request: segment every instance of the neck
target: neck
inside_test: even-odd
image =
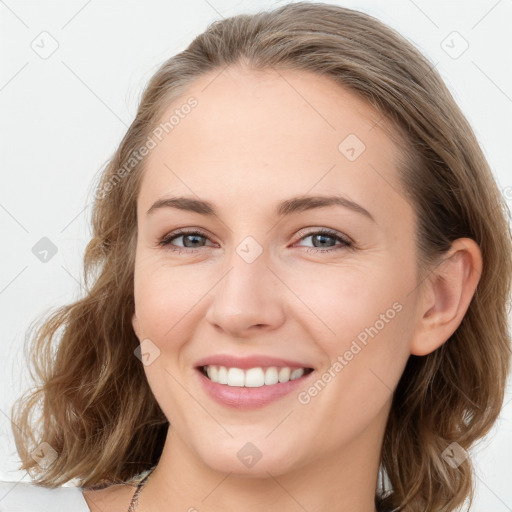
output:
[[[219,472],[206,465],[183,441],[177,432],[170,427],[159,463],[149,478],[139,498],[137,512],[156,510],[181,510],[189,512],[237,511],[254,512],[265,510],[271,512],[296,512],[300,511],[317,512],[328,510],[335,512],[375,512],[375,493],[377,485],[381,446],[387,414],[383,416],[382,421],[373,423],[349,446],[343,446],[336,452],[315,459],[282,474],[266,471],[260,477],[250,477],[232,472]]]

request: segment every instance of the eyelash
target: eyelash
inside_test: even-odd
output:
[[[314,235],[322,235],[337,239],[344,245],[337,247],[329,248],[325,249],[313,247],[306,247],[306,252],[322,253],[326,253],[339,250],[348,249],[353,249],[353,243],[346,237],[335,231],[324,228],[321,229],[305,233],[300,237],[299,241]],[[208,239],[208,236],[204,233],[198,230],[193,230],[189,231],[185,230],[180,230],[167,234],[159,240],[158,245],[164,247],[165,249],[180,253],[195,253],[200,249],[188,248],[184,248],[177,246],[173,246],[171,243],[174,239],[189,235],[197,235]]]

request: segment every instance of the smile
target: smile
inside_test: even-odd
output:
[[[196,368],[195,373],[199,379],[201,387],[206,396],[222,406],[232,409],[245,410],[260,408],[287,396],[295,398],[296,393],[307,386],[316,373],[312,368],[287,367],[255,367],[242,369],[237,367],[230,367],[218,365],[204,365]]]
[[[314,370],[310,368],[278,367],[274,366],[266,367],[256,367],[245,369],[234,367],[228,367],[220,365],[206,365],[201,367],[203,374],[209,378],[212,382],[233,387],[246,387],[255,388],[274,385],[280,383],[296,380],[309,373]]]

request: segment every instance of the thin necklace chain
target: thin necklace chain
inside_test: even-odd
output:
[[[148,478],[155,468],[156,466],[152,468],[151,468],[143,479],[138,483],[137,488],[132,498],[127,512],[135,512],[137,503],[138,503],[138,497]]]

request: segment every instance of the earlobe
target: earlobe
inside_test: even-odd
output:
[[[415,331],[410,346],[411,354],[420,356],[430,354],[449,339],[461,324],[472,300],[482,273],[482,257],[480,249],[477,243],[471,239],[463,238],[453,242],[452,247],[429,277],[423,288]]]

